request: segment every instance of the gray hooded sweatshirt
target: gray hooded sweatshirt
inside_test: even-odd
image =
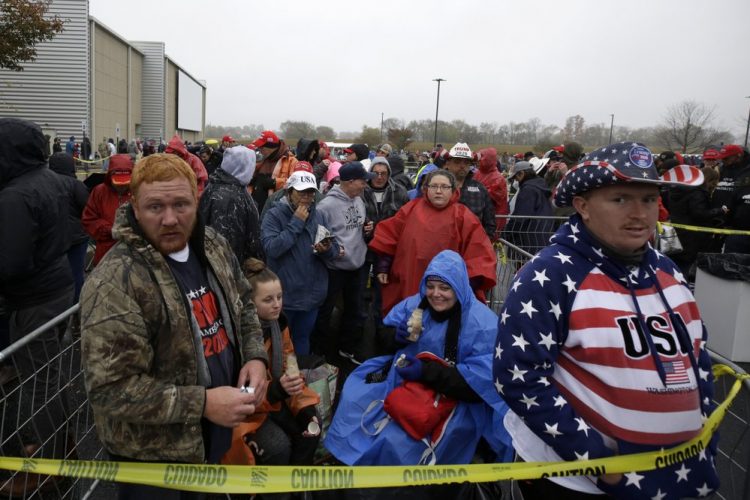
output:
[[[336,239],[340,247],[343,247],[345,253],[342,257],[325,262],[330,269],[347,270],[355,270],[364,265],[367,249],[363,234],[363,227],[366,217],[366,212],[364,203],[360,197],[351,198],[341,190],[340,186],[334,186],[320,202],[317,208],[318,212],[322,214],[332,234]]]

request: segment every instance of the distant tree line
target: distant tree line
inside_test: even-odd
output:
[[[463,120],[438,121],[437,142],[447,144],[460,141],[475,144],[529,145],[545,150],[568,141],[576,141],[588,147],[602,146],[610,143],[610,123],[587,123],[582,115],[575,115],[567,118],[563,125],[544,124],[539,118],[532,118],[524,122],[482,122],[478,126],[470,124]],[[733,142],[733,136],[729,131],[716,126],[713,108],[694,101],[685,101],[668,107],[661,122],[655,126],[635,128],[617,125],[612,129],[611,143],[630,140],[643,142],[651,147],[682,151],[688,153],[701,152],[708,145]],[[384,119],[381,127],[363,126],[360,132],[336,132],[330,126],[319,126],[303,121],[283,121],[278,132],[291,146],[301,137],[318,139],[362,142],[374,147],[378,144],[386,141],[399,149],[405,149],[413,142],[433,142],[435,130],[435,121],[430,119],[406,121],[395,118]],[[231,127],[206,125],[206,137],[219,137],[228,133],[236,139],[253,139],[264,129],[262,125]]]

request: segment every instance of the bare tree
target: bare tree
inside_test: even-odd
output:
[[[731,134],[727,131],[717,129],[714,125],[714,108],[695,101],[687,100],[668,107],[663,123],[656,129],[655,137],[658,144],[668,149],[685,153],[700,152],[708,145],[720,142],[728,137],[731,141]]]
[[[569,140],[580,141],[582,137],[585,126],[585,121],[583,117],[579,115],[567,117],[563,132],[563,136],[564,140]]]

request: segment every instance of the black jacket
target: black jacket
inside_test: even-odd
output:
[[[89,235],[85,232],[81,223],[81,217],[89,196],[89,192],[85,185],[81,181],[77,179],[75,172],[75,162],[72,156],[61,152],[52,155],[49,159],[49,168],[54,172],[61,176],[61,180],[69,197],[68,202],[68,223],[71,241],[71,245],[76,245],[88,241]]]
[[[669,187],[669,196],[671,201],[670,220],[676,224],[680,224],[707,227],[715,227],[721,224],[723,213],[721,208],[711,208],[711,202],[709,193],[705,186],[691,187],[680,187]],[[673,260],[679,263],[692,263],[699,252],[709,252],[711,247],[711,235],[704,232],[699,232],[676,228],[683,250],[678,257]]]
[[[461,192],[459,201],[472,211],[479,219],[491,242],[495,240],[496,225],[495,212],[495,206],[486,188],[479,182],[474,180],[470,174],[466,178],[461,188]]]
[[[539,219],[511,218],[503,231],[504,238],[532,253],[536,252],[548,245],[549,239],[554,232],[553,207],[550,199],[551,191],[542,177],[531,177],[523,180],[516,198],[514,209],[511,215],[516,216],[542,216],[547,218]]]
[[[731,209],[731,205],[736,202],[735,197],[735,193],[739,179],[750,177],[750,156],[745,154],[740,163],[732,167],[722,166],[720,176],[719,182],[712,196],[711,204],[712,208],[719,208],[726,206]],[[732,220],[736,219],[735,215],[737,211],[730,211],[726,218],[730,225],[730,227],[734,227]]]
[[[740,165],[733,170],[738,172],[736,176],[730,201],[727,205],[729,212],[727,216],[728,220],[728,224],[731,228],[741,230],[750,230],[750,155],[745,154],[741,161]]]
[[[361,196],[365,204],[367,219],[372,221],[376,224],[381,221],[394,216],[399,209],[409,201],[407,192],[401,185],[396,183],[393,179],[389,179],[384,190],[384,195],[382,203],[379,206],[376,200],[376,191],[369,183]]]
[[[68,207],[68,196],[60,176],[47,168],[46,154],[47,142],[40,128],[32,122],[13,118],[0,118],[0,295],[4,296],[9,311],[41,304],[58,296],[73,286],[72,274],[65,254],[71,244],[67,221]]]
[[[207,161],[203,163],[209,176],[216,170],[220,167],[223,157],[222,153],[216,151],[212,151],[211,155]]]
[[[405,188],[407,192],[415,187],[414,186],[409,178],[405,173],[404,168],[404,161],[399,155],[391,155],[387,157],[391,172],[391,179]]]
[[[295,153],[295,157],[300,161],[307,161],[313,166],[317,160],[317,155],[320,149],[320,145],[317,139],[310,139],[300,138],[297,143]]]
[[[209,182],[200,199],[199,210],[206,224],[210,226],[227,239],[240,264],[248,258],[253,257],[264,260],[260,237],[260,225],[257,205],[244,186],[233,176],[222,169],[218,167],[210,177]]]

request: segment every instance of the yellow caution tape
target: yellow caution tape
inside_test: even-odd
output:
[[[660,225],[671,226],[673,227],[691,231],[711,233],[715,234],[734,235],[750,235],[750,231],[742,230],[725,229],[696,226],[682,224],[678,224],[670,222],[656,224]],[[659,233],[663,232],[659,227]]]
[[[86,160],[78,158],[75,158],[77,162],[93,164],[103,162],[108,159],[112,157],[110,155],[109,157],[96,159],[94,160]]]
[[[0,468],[31,473],[139,484],[187,491],[219,493],[272,493],[351,488],[396,487],[462,482],[483,482],[583,475],[594,476],[605,474],[650,470],[673,465],[702,453],[740,389],[742,380],[750,377],[748,374],[738,374],[728,366],[717,364],[713,370],[715,376],[733,375],[736,379],[726,398],[706,421],[700,434],[692,440],[671,449],[591,460],[569,462],[472,464],[467,465],[411,466],[224,466],[216,465],[145,463],[75,460],[32,459],[0,457]]]

